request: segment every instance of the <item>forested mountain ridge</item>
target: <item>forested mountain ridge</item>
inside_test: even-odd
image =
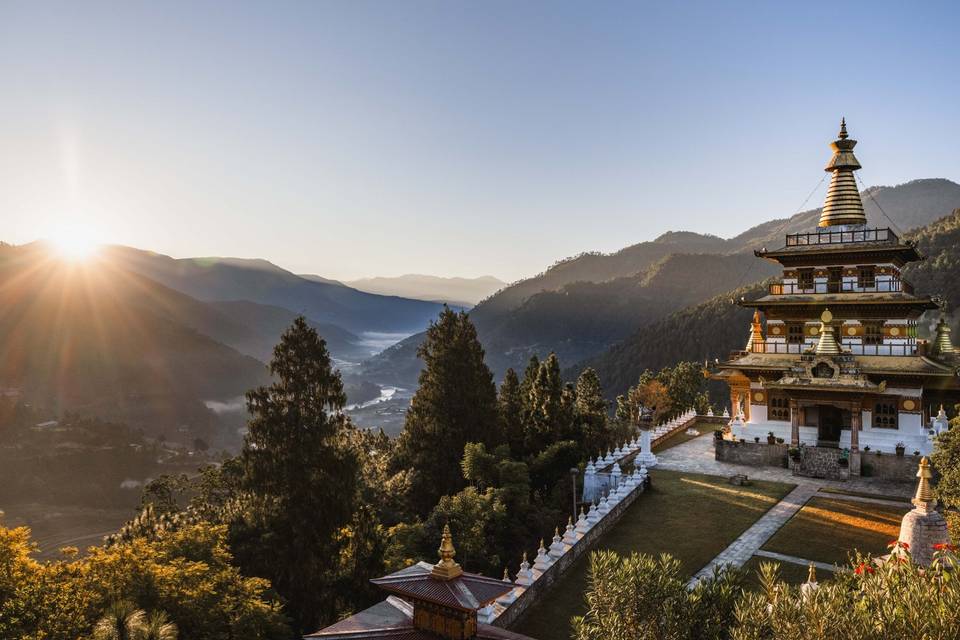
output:
[[[0,386],[18,389],[29,401],[49,408],[55,415],[68,409],[123,422],[155,432],[187,424],[194,435],[209,436],[218,421],[203,405],[204,400],[233,398],[268,379],[263,363],[213,339],[206,331],[231,341],[257,340],[248,327],[234,322],[217,310],[141,276],[103,263],[73,264],[59,260],[41,244],[20,247],[0,246],[0,303],[5,312],[0,316]]]
[[[611,254],[588,253],[559,262],[540,275],[516,283],[477,305],[471,312],[492,369],[499,375],[508,367],[521,367],[530,356],[556,352],[564,362],[576,362],[593,358],[639,329],[687,306],[696,305],[732,289],[772,276],[777,270],[774,264],[753,257],[753,249],[782,246],[785,234],[816,229],[820,208],[760,224],[730,239],[688,232],[667,232],[653,241],[636,244]],[[944,179],[922,179],[891,187],[871,187],[864,192],[864,204],[871,226],[892,226],[886,215],[892,216],[900,229],[930,223],[960,204],[960,185]],[[376,381],[412,385],[420,368],[414,354],[423,334],[417,334],[364,364],[364,373]],[[687,355],[680,359],[699,358],[700,354]]]
[[[283,269],[265,260],[252,260],[232,258],[192,258],[176,259],[160,254],[128,247],[114,246],[106,250],[111,260],[128,269],[142,274],[168,287],[204,301],[224,301],[243,300],[284,308],[322,324],[333,324],[355,335],[366,331],[406,333],[422,330],[442,308],[442,304],[362,292],[339,283],[312,277],[308,279]]]

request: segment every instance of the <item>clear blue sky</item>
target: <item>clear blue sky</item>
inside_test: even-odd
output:
[[[118,2],[3,2],[0,13],[0,239],[20,243],[79,227],[103,241],[129,244],[178,256],[225,255],[266,258],[293,270],[340,278],[410,273],[472,276],[489,273],[508,280],[538,272],[557,259],[586,250],[613,250],[680,228],[729,236],[768,218],[792,214],[821,177],[841,114],[847,117],[867,184],[895,184],[922,177],[960,178],[960,11],[955,3],[657,3],[421,2]]]

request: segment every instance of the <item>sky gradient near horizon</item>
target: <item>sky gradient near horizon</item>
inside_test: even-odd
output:
[[[956,36],[960,10],[952,3],[716,3],[350,2],[0,3],[0,240],[21,243],[78,229],[105,243],[123,243],[180,257],[214,255],[265,258],[293,271],[344,279],[417,273],[451,276],[493,275],[508,281],[539,272],[559,258],[590,250],[612,251],[675,229],[732,236],[761,221],[793,214],[820,179],[841,116],[846,116],[867,185],[894,184],[935,176],[960,181],[960,45]],[[823,185],[805,209],[821,205]]]

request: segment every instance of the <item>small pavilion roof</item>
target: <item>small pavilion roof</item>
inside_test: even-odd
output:
[[[454,578],[444,580],[431,575],[434,565],[424,562],[419,562],[406,568],[370,581],[384,590],[402,597],[426,601],[448,607],[469,611],[479,609],[512,589],[513,585],[498,579],[465,572]]]
[[[385,600],[321,630],[304,636],[304,640],[372,640],[381,638],[395,640],[437,640],[437,635],[414,628],[412,619],[413,615],[413,608],[411,604],[395,596],[390,596]],[[528,637],[493,626],[481,623],[477,625],[477,633],[475,637],[479,640],[533,640]]]

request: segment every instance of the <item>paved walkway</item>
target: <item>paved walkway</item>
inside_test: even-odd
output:
[[[818,487],[808,484],[799,485],[775,505],[693,577],[690,582],[691,586],[700,580],[711,575],[716,567],[729,564],[739,567],[746,563],[780,528],[784,524],[818,491]]]
[[[764,550],[758,550],[755,555],[779,561],[800,565],[806,567],[812,562],[816,568],[832,572],[843,571],[844,569],[828,563],[808,560],[803,558]]]
[[[712,574],[715,567],[727,564],[741,566],[760,551],[761,547],[811,498],[817,495],[827,498],[877,504],[900,505],[904,503],[878,497],[873,498],[831,493],[819,493],[819,489],[825,487],[890,496],[902,496],[906,502],[914,492],[910,484],[884,482],[859,478],[837,481],[793,476],[789,469],[770,467],[756,467],[719,462],[714,459],[713,436],[709,433],[659,453],[657,468],[685,472],[727,477],[741,473],[752,479],[788,483],[798,485],[791,492],[775,505],[709,563],[691,578],[690,586],[695,585],[699,580]],[[806,560],[791,557],[784,561],[808,564]],[[835,570],[831,565],[823,565],[824,569]],[[773,558],[767,551],[758,554]]]

